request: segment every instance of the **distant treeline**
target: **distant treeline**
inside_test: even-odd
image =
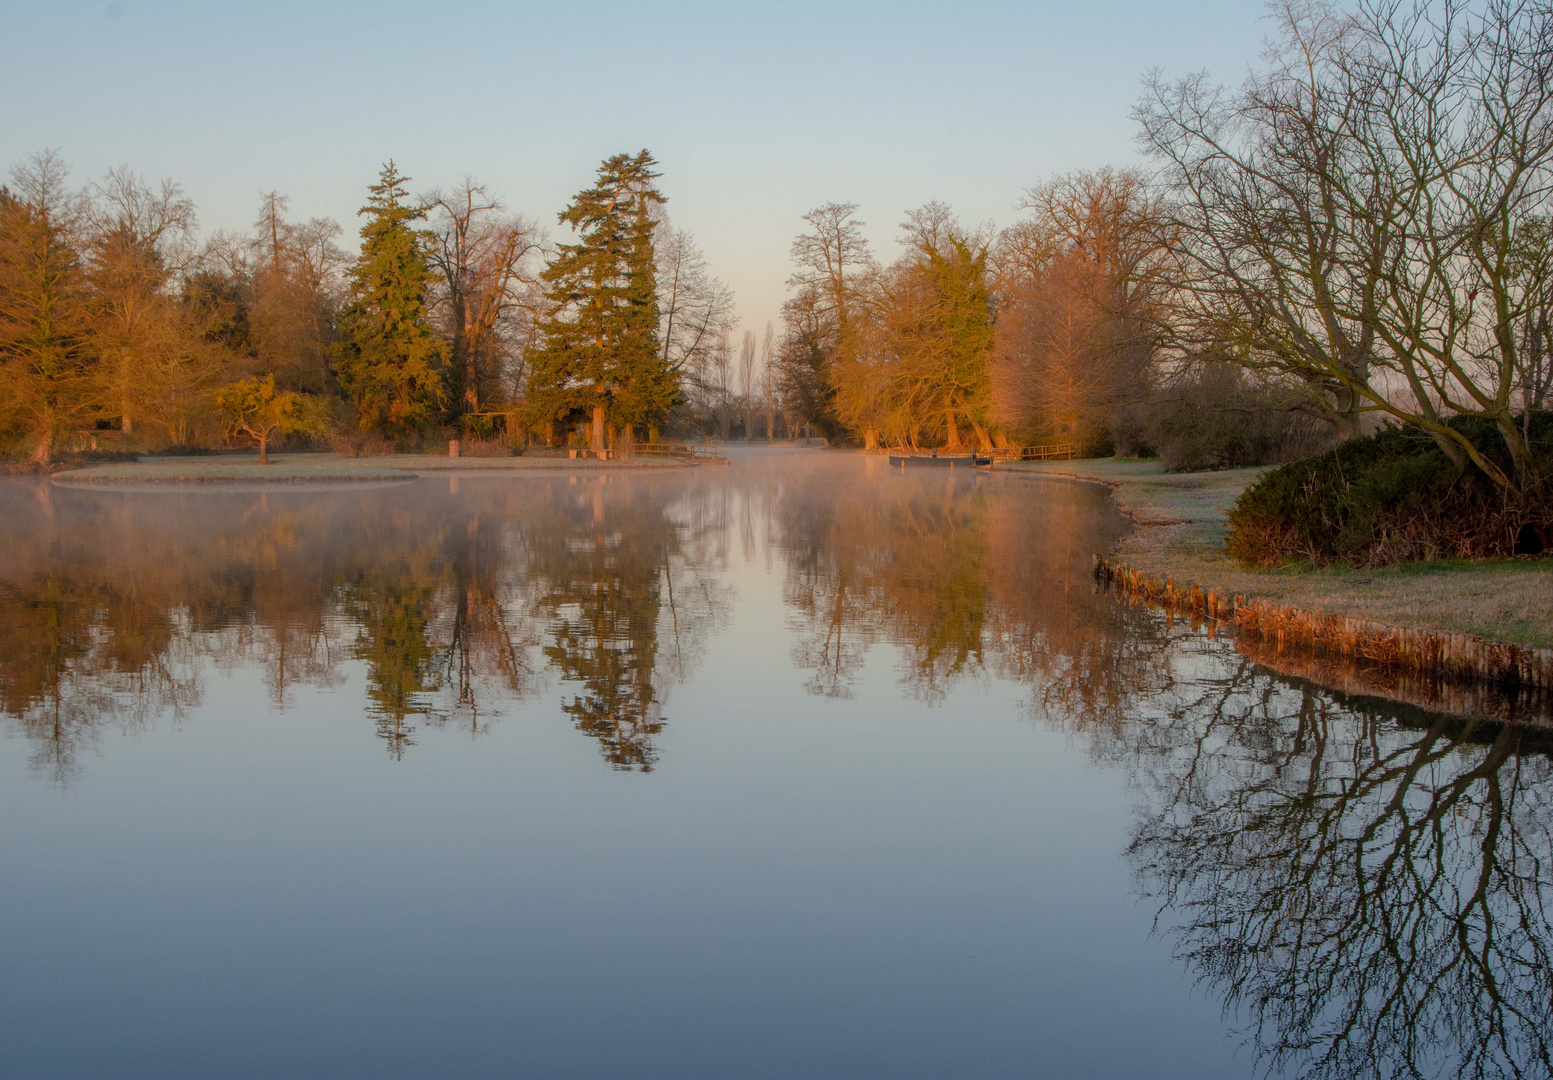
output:
[[[1549,310],[1553,303],[1553,12],[1546,4],[1362,1],[1354,12],[1292,0],[1272,8],[1278,31],[1259,68],[1238,89],[1153,75],[1134,113],[1153,171],[1104,169],[1062,176],[1027,190],[1012,228],[965,227],[939,202],[906,214],[902,256],[885,267],[868,248],[854,203],[828,203],[806,214],[781,330],[734,340],[733,300],[686,233],[670,226],[651,154],[615,155],[558,216],[574,240],[559,244],[475,182],[411,197],[392,162],[370,192],[356,258],[342,251],[333,221],[291,222],[284,197],[265,196],[252,234],[194,241],[194,208],[173,182],[153,188],[125,169],[74,192],[59,161],[46,153],[19,167],[0,197],[0,439],[40,460],[101,426],[178,445],[283,434],[400,443],[450,435],[622,446],[657,433],[769,436],[807,426],[866,447],[1073,443],[1088,452],[1157,453],[1175,468],[1220,467],[1297,458],[1391,423],[1426,432],[1458,473],[1474,469],[1518,504],[1547,495],[1529,420],[1553,394]],[[1502,459],[1463,436],[1455,417],[1482,419],[1505,447]]]
[[[260,444],[288,434],[387,445],[449,435],[564,440],[591,424],[604,441],[668,421],[711,431],[731,413],[732,294],[709,270],[692,236],[667,221],[650,154],[612,157],[559,219],[577,230],[578,244],[552,244],[535,220],[509,212],[484,185],[471,181],[411,197],[392,161],[369,191],[358,254],[353,258],[340,247],[341,227],[329,219],[295,222],[278,192],[263,196],[252,233],[197,238],[195,207],[175,181],[151,185],[126,168],[76,190],[61,159],[45,152],[16,167],[0,195],[0,443],[41,463],[103,437],[120,446],[191,448],[233,438]]]
[[[883,267],[866,245],[855,204],[830,203],[813,210],[792,249],[796,267],[778,355],[782,393],[825,431],[868,446],[1075,442],[1092,451],[1159,452],[1175,467],[1225,466],[1291,459],[1391,422],[1428,433],[1459,472],[1474,469],[1519,502],[1543,497],[1546,488],[1526,418],[1545,406],[1553,381],[1547,346],[1553,271],[1550,195],[1553,191],[1553,10],[1544,4],[1365,3],[1352,13],[1308,2],[1273,5],[1278,30],[1261,67],[1238,88],[1217,87],[1200,74],[1175,82],[1153,74],[1134,113],[1152,170],[1102,169],[1063,176],[1025,192],[1022,220],[1003,231],[962,225],[936,202],[906,214],[900,259]],[[1478,417],[1496,433],[1506,453],[1488,455],[1451,420]]]

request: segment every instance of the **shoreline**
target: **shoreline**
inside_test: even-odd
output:
[[[1057,477],[1103,484],[1136,529],[1111,552],[1096,553],[1111,564],[1124,564],[1144,580],[1195,582],[1222,595],[1307,611],[1322,617],[1352,617],[1415,631],[1470,635],[1495,644],[1553,648],[1553,559],[1449,560],[1376,569],[1339,566],[1254,568],[1240,565],[1222,553],[1227,515],[1238,495],[1267,469],[1257,468],[1208,473],[1168,474],[1156,462],[1114,458],[999,465],[994,472],[1009,477]]]
[[[1233,630],[1236,649],[1251,660],[1350,693],[1368,694],[1452,714],[1488,717],[1504,723],[1553,724],[1553,560],[1453,561],[1376,570],[1335,567],[1246,568],[1230,560],[1222,551],[1227,514],[1235,499],[1264,469],[1202,474],[1166,474],[1156,463],[1110,459],[1053,463],[1023,463],[1007,472],[1104,484],[1136,529],[1109,553],[1095,553],[1095,579],[1121,602],[1150,604],[1193,621]]]
[[[270,464],[261,465],[255,455],[227,455],[90,464],[47,473],[51,484],[79,487],[247,485],[367,484],[404,481],[433,476],[517,476],[606,471],[645,471],[694,467],[700,463],[676,459],[638,459],[625,462],[545,456],[485,457],[449,457],[433,455],[395,454],[359,458],[337,457],[330,453],[272,455]]]

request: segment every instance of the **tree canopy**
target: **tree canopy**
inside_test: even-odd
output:
[[[394,435],[434,423],[443,399],[448,350],[446,342],[436,339],[426,318],[425,300],[428,278],[425,237],[409,224],[425,216],[423,208],[409,203],[403,186],[408,182],[391,160],[385,165],[361,214],[367,217],[360,256],[350,271],[352,300],[341,313],[341,340],[337,347],[336,374],[356,409],[358,427]]]
[[[544,343],[535,360],[529,384],[528,409],[534,421],[552,424],[580,414],[590,418],[593,449],[605,450],[606,432],[653,423],[664,416],[679,396],[681,375],[660,348],[654,237],[658,209],[666,200],[653,184],[659,176],[653,156],[644,150],[635,155],[616,154],[599,165],[596,185],[579,193],[558,219],[578,233],[578,243],[558,245],[558,254],[543,275],[550,312],[542,327]]]

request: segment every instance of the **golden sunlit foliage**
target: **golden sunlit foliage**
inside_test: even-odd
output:
[[[75,190],[59,157],[44,153],[16,166],[0,195],[0,454],[25,453],[45,467],[60,453],[94,450],[196,449],[236,438],[269,448],[269,438],[233,421],[231,385],[270,378],[280,401],[295,393],[310,401],[307,423],[270,424],[267,432],[297,442],[334,430],[345,443],[412,446],[460,436],[487,438],[504,428],[508,444],[520,450],[530,435],[525,419],[538,420],[543,440],[565,440],[574,416],[545,406],[557,383],[548,368],[534,376],[565,305],[544,290],[561,254],[532,219],[509,212],[487,186],[467,177],[456,187],[412,195],[391,162],[370,192],[360,256],[352,260],[338,244],[342,228],[331,219],[290,220],[284,194],[265,193],[251,233],[198,237],[195,206],[175,181],[151,183],[124,167]],[[732,293],[711,274],[690,232],[670,227],[654,197],[633,216],[629,308],[635,377],[605,379],[616,425],[636,426],[645,436],[667,421],[693,425],[734,415],[728,336],[734,322]],[[746,364],[742,410],[778,412],[776,387]]]

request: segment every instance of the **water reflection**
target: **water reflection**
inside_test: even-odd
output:
[[[777,514],[786,569],[785,595],[795,633],[794,664],[808,673],[807,690],[823,697],[848,697],[871,646],[885,641],[899,648],[902,686],[918,701],[940,702],[956,682],[985,675],[989,661],[998,675],[1086,709],[1106,707],[1088,698],[1108,693],[1101,685],[1127,669],[1121,654],[1141,648],[1136,631],[1153,623],[1128,617],[1089,587],[1084,571],[1094,550],[1108,550],[1122,528],[1091,491],[1064,483],[1043,483],[965,473],[926,477],[900,475],[872,460],[873,469],[855,470],[824,485],[796,485],[778,501]],[[1109,707],[1121,709],[1119,689],[1111,687]]]
[[[1370,706],[1308,684],[1291,683],[1199,639],[1178,644],[1179,666],[1192,673],[1134,712],[1123,741],[1142,804],[1130,855],[1188,967],[1248,1018],[1248,1036],[1269,1068],[1308,1077],[1547,1076],[1553,1003],[1553,927],[1549,921],[1553,778],[1547,757],[1553,738],[1534,729]]]
[[[963,691],[1017,689],[1033,723],[1063,731],[1096,760],[1124,771],[1138,802],[1128,856],[1182,962],[1227,1004],[1270,1071],[1312,1076],[1549,1076],[1553,987],[1549,737],[1519,726],[1457,720],[1334,693],[1258,665],[1223,642],[1096,592],[1087,578],[1091,552],[1109,549],[1123,525],[1091,488],[997,477],[904,475],[856,458],[770,456],[717,473],[436,482],[369,491],[100,492],[0,483],[0,711],[28,741],[34,769],[63,783],[79,780],[83,755],[105,731],[192,715],[212,670],[255,672],[273,709],[295,708],[303,687],[358,693],[369,728],[396,759],[434,730],[478,737],[518,702],[542,703],[593,742],[610,768],[646,772],[660,762],[673,689],[690,678],[740,606],[733,566],[765,566],[780,584],[798,701],[853,697],[872,657],[893,661],[903,696],[938,704]]]
[[[340,687],[353,660],[365,681],[363,708],[390,754],[401,758],[425,726],[480,732],[509,706],[539,693],[545,670],[580,688],[561,707],[618,768],[650,769],[667,689],[693,667],[703,639],[727,613],[726,585],[707,579],[690,540],[712,527],[702,510],[682,522],[683,508],[652,485],[572,484],[562,478],[511,485],[466,483],[461,493],[430,483],[381,492],[98,492],[19,484],[0,485],[0,539],[11,556],[0,569],[0,709],[35,743],[37,767],[64,782],[78,775],[80,752],[106,725],[142,724],[162,714],[178,716],[201,700],[203,667],[259,669],[274,708],[291,707],[298,686]]]
[[[703,642],[727,610],[723,586],[704,577],[702,566],[686,556],[683,534],[708,529],[703,506],[700,521],[692,529],[674,518],[650,486],[595,483],[587,493],[553,489],[548,513],[537,516],[528,529],[529,571],[536,610],[548,621],[548,642],[542,651],[555,672],[581,689],[566,696],[560,707],[580,731],[597,740],[605,759],[616,769],[650,771],[657,757],[654,739],[665,727],[662,708],[669,684],[688,671]],[[691,502],[704,504],[705,488],[691,487]]]

